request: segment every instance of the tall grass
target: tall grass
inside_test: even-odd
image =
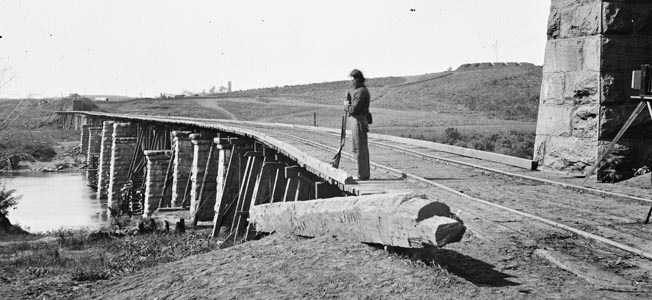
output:
[[[177,260],[192,255],[206,252],[216,249],[219,244],[208,238],[208,231],[190,231],[184,234],[168,233],[153,233],[132,235],[104,232],[90,232],[83,230],[60,230],[53,233],[56,241],[24,241],[0,247],[0,273],[9,278],[32,278],[64,275],[74,281],[89,281],[105,279],[115,276],[120,276],[159,264]]]

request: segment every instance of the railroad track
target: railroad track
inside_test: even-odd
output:
[[[372,179],[388,180],[404,178],[404,186],[441,200],[443,192],[450,196],[449,206],[459,211],[472,233],[483,239],[495,242],[510,236],[534,242],[538,248],[559,248],[609,269],[616,259],[620,264],[639,267],[638,272],[630,269],[632,278],[641,281],[640,272],[649,271],[652,258],[652,227],[642,223],[651,201],[641,197],[579,186],[536,177],[524,171],[508,167],[500,169],[479,165],[477,159],[465,158],[413,145],[370,139],[370,148],[373,172]],[[298,129],[289,127],[271,127],[258,124],[245,126],[280,140],[291,141],[294,146],[324,161],[329,161],[335,150],[339,138],[336,134],[319,130]],[[354,162],[350,161],[342,167],[349,170],[355,170]],[[344,157],[352,158],[347,152]]]
[[[373,168],[371,184],[395,185],[429,195],[436,199],[441,199],[455,210],[460,211],[463,220],[472,233],[469,238],[485,241],[493,246],[487,251],[503,251],[527,256],[532,254],[532,249],[556,249],[609,270],[615,270],[629,282],[644,283],[647,289],[651,289],[652,257],[652,226],[643,226],[642,222],[651,202],[640,195],[632,195],[569,184],[541,178],[541,173],[534,172],[439,151],[407,141],[401,142],[373,138],[369,140]],[[303,126],[175,117],[147,117],[153,120],[169,121],[174,120],[193,125],[218,128],[224,125],[236,131],[247,132],[258,132],[276,140],[287,143],[307,154],[324,162],[329,162],[340,139],[335,130]],[[352,174],[356,167],[353,162],[344,160],[340,167]],[[368,182],[361,182],[346,187],[366,186]],[[513,259],[511,254],[505,260]],[[517,250],[506,249],[514,246]]]

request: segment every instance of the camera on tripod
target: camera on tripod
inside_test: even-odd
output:
[[[632,81],[631,88],[639,90],[639,97],[633,96],[631,98],[646,97],[652,97],[652,65],[645,64],[641,66],[641,70],[636,70],[632,72]]]

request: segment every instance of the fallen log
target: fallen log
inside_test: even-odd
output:
[[[334,235],[363,242],[410,248],[418,248],[427,245],[442,247],[447,244],[460,241],[466,228],[451,212],[446,204],[428,199],[425,195],[410,193],[386,194],[351,197],[342,197],[294,202],[282,202],[257,205],[250,209],[249,221],[258,232],[278,232],[310,237],[326,235]]]

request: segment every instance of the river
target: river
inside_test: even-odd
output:
[[[83,173],[29,173],[9,176],[5,175],[0,176],[0,180],[4,181],[7,188],[16,190],[15,194],[22,196],[15,209],[9,210],[8,217],[10,221],[33,233],[53,231],[63,228],[78,229],[82,228],[97,229],[103,224],[107,223],[107,216],[101,202],[95,198],[95,192],[89,187]]]

